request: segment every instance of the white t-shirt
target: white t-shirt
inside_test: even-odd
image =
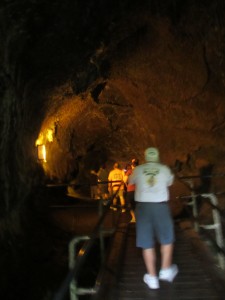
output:
[[[136,167],[133,172],[129,179],[129,184],[135,184],[135,200],[139,202],[160,202],[169,200],[169,192],[168,187],[172,184],[174,179],[174,175],[172,174],[170,168],[165,165],[158,163],[149,162]]]

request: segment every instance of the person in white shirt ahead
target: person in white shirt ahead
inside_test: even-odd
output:
[[[143,257],[147,271],[143,279],[146,284],[152,289],[159,289],[159,279],[165,281],[172,282],[177,274],[178,273],[178,269],[176,265],[172,264],[173,246],[175,238],[174,231],[173,221],[168,203],[169,197],[169,192],[168,187],[174,182],[174,176],[169,167],[159,162],[159,152],[157,148],[150,147],[145,150],[145,157],[146,163],[138,166],[134,170],[132,174],[129,178],[129,184],[135,184],[135,195],[136,207],[135,211],[136,221],[136,246],[142,248]],[[159,272],[159,276],[157,276],[156,263],[156,256],[155,245],[156,241],[160,243],[161,261],[161,268]]]

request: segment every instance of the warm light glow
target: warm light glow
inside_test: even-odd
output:
[[[54,136],[54,130],[50,128],[49,128],[45,130],[41,132],[40,132],[39,136],[35,143],[36,145],[36,146],[44,144],[47,142],[53,142]]]
[[[45,145],[39,145],[37,146],[38,152],[38,159],[41,160],[42,160],[46,162],[46,149]]]
[[[43,161],[46,162],[46,147],[45,145],[49,142],[53,142],[54,136],[54,130],[52,128],[48,128],[39,133],[38,139],[36,140],[35,144],[37,148],[38,153],[38,159]]]
[[[43,133],[40,133],[38,138],[35,143],[36,146],[42,145],[43,144],[44,138]]]
[[[80,249],[79,254],[79,256],[83,256],[85,251],[83,250],[85,249]]]
[[[53,133],[54,133],[53,129],[47,129],[46,138],[48,142],[53,142]]]

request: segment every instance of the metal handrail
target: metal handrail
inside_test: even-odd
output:
[[[223,234],[222,230],[221,217],[218,206],[218,202],[217,197],[213,194],[202,194],[202,197],[205,198],[209,198],[210,200],[210,202],[208,203],[212,204],[213,209],[212,210],[214,224],[210,225],[200,225],[202,228],[207,229],[215,229],[216,239],[216,244],[220,250],[222,251],[218,253],[218,256],[219,264],[223,270],[225,268],[225,264],[224,257],[222,254],[224,251],[224,241]]]
[[[190,199],[191,197],[192,201],[185,204],[187,205],[191,205],[192,207],[192,211],[194,218],[194,228],[198,233],[201,227],[201,229],[209,230],[214,229],[215,231],[215,242],[213,239],[213,243],[215,244],[218,251],[218,258],[219,266],[223,269],[225,269],[225,256],[224,241],[222,229],[222,225],[221,218],[224,218],[224,213],[218,206],[218,201],[216,195],[216,193],[207,193],[195,194],[195,190],[194,188],[193,181],[189,179],[190,180],[185,180],[185,184],[189,184],[188,185],[191,192],[191,195],[177,197],[177,198],[184,199]],[[200,196],[205,199],[212,209],[213,223],[214,224],[203,225],[198,223],[198,213],[196,199],[199,195]],[[221,192],[217,194],[222,194]]]
[[[53,300],[63,300],[70,286],[70,292],[72,300],[76,300],[76,294],[91,294],[96,293],[95,288],[85,289],[76,287],[76,278],[87,257],[93,246],[95,240],[100,236],[100,243],[103,231],[102,225],[109,211],[109,208],[114,198],[117,197],[118,192],[123,182],[120,181],[120,184],[115,192],[110,198],[106,206],[105,207],[105,211],[101,210],[102,214],[101,214],[97,223],[90,237],[86,236],[82,236],[74,239],[70,242],[69,248],[70,248],[69,271],[65,279],[58,290],[55,294]],[[75,262],[72,257],[74,252],[74,245],[80,240],[85,240],[84,244],[79,251]],[[100,208],[102,204],[102,200],[100,200]]]

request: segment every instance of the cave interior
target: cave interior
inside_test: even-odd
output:
[[[159,148],[161,161],[170,166],[177,176],[218,175],[202,182],[197,177],[195,184],[201,192],[222,192],[224,188],[225,153],[225,3],[220,0],[211,1],[171,0],[132,1],[72,0],[47,2],[42,0],[3,0],[0,5],[0,71],[1,159],[0,176],[1,199],[0,204],[1,262],[3,290],[13,299],[14,292],[20,293],[24,287],[17,277],[20,272],[27,282],[38,279],[32,275],[31,265],[43,262],[54,252],[49,232],[55,228],[47,208],[52,199],[61,201],[66,185],[72,182],[80,187],[76,193],[87,197],[89,193],[88,183],[90,170],[98,170],[103,163],[109,171],[117,160],[123,169],[133,157],[144,163],[144,150],[151,146]],[[183,207],[177,196],[187,193],[186,187],[178,181],[171,187],[171,205],[174,215],[179,215]],[[38,300],[48,296],[49,289],[41,287],[37,290]],[[54,238],[57,249],[58,236],[70,234],[58,226]],[[220,209],[225,209],[225,200],[222,195],[219,200]],[[46,186],[51,184],[57,186],[50,191]],[[208,209],[203,207],[202,214],[208,214]],[[51,261],[52,273],[56,266]],[[24,263],[28,255],[30,263]],[[49,268],[47,261],[44,267]],[[29,289],[27,295],[33,292]]]

